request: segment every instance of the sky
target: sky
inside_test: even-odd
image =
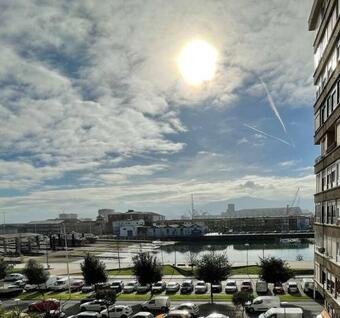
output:
[[[313,67],[313,34],[306,29],[312,0],[269,0],[265,1],[239,0],[218,1],[190,0],[34,1],[10,1],[0,3],[0,215],[5,214],[6,222],[19,222],[52,218],[63,212],[77,213],[83,217],[95,217],[99,208],[111,208],[121,212],[130,209],[159,212],[170,218],[188,214],[191,206],[191,194],[194,194],[195,208],[198,212],[218,213],[224,211],[228,202],[235,202],[237,208],[284,206],[291,204],[298,189],[298,202],[302,208],[313,210],[314,177],[313,164],[320,150],[313,143],[313,106],[315,95],[312,79]],[[204,40],[215,48],[217,53],[217,66],[214,78],[198,86],[189,85],[180,74],[177,61],[182,48],[192,40]]]

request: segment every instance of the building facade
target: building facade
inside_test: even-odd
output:
[[[340,220],[339,216],[340,200],[340,111],[339,103],[340,99],[340,83],[339,79],[340,69],[339,39],[340,31],[340,0],[314,0],[308,23],[309,30],[315,32],[314,47],[314,84],[316,88],[316,100],[314,104],[315,129],[314,140],[315,144],[320,145],[320,155],[315,162],[316,185],[315,204],[315,220],[314,224],[315,234],[315,288],[324,298],[325,309],[323,316],[340,317]]]

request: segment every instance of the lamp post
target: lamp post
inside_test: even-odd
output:
[[[68,248],[67,239],[66,228],[65,223],[62,224],[64,231],[65,245],[66,257],[67,271],[68,283],[68,287],[69,297],[71,297],[71,291],[70,280],[69,263],[69,257]]]
[[[265,245],[267,244],[263,243],[262,255],[262,259],[264,259],[264,253]]]
[[[246,266],[247,270],[245,271],[247,271],[247,275],[249,275],[248,270],[248,253],[249,243],[246,243],[245,246],[247,248],[246,253]]]

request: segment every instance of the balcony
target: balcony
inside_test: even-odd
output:
[[[314,168],[315,174],[317,174],[321,171],[340,158],[340,145],[335,145],[335,148],[332,149],[332,151],[327,149],[326,153],[323,155],[321,155],[315,159],[315,164]]]
[[[327,148],[326,152],[327,154],[334,150],[336,147],[336,143],[334,140]]]

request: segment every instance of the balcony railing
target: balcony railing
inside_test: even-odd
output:
[[[332,142],[327,148],[326,153],[328,153],[335,149],[336,147],[336,142]]]

